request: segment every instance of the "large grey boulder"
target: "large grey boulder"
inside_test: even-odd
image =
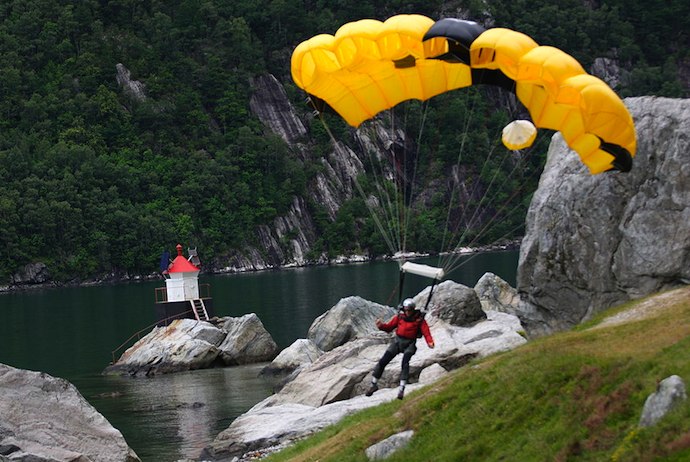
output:
[[[313,322],[308,331],[308,338],[323,351],[329,351],[351,340],[376,333],[378,330],[375,325],[376,318],[387,320],[397,313],[395,309],[369,301],[357,296],[352,296],[340,300],[335,306],[320,316]]]
[[[201,460],[223,460],[231,461],[235,457],[240,457],[249,452],[265,448],[293,443],[302,438],[338,422],[347,416],[364,409],[395,400],[397,395],[397,389],[385,389],[379,391],[371,397],[359,396],[352,399],[336,402],[322,406],[315,406],[293,403],[286,403],[273,406],[266,406],[260,403],[233,421],[231,425],[217,436],[211,444],[201,453]],[[422,385],[414,384],[407,387],[409,393],[419,389]]]
[[[222,327],[228,334],[219,346],[220,356],[226,365],[238,365],[269,361],[275,358],[279,351],[277,345],[255,313],[251,313],[238,318],[227,318]]]
[[[320,356],[317,360],[303,369],[277,393],[267,398],[266,405],[273,405],[287,403],[298,403],[313,406],[320,406],[337,401],[348,399],[355,394],[354,389],[371,370],[373,364],[383,352],[388,341],[388,336],[381,336],[353,340]]]
[[[251,451],[292,442],[337,421],[352,412],[379,404],[396,398],[401,365],[400,355],[389,364],[379,382],[380,389],[371,398],[362,395],[369,384],[372,369],[383,353],[393,334],[374,331],[371,335],[354,339],[319,356],[316,360],[300,369],[281,390],[265,399],[232,423],[230,427],[220,434],[205,451],[212,460],[225,460]],[[512,349],[527,342],[520,334],[523,329],[518,318],[513,315],[496,311],[488,311],[485,319],[474,322],[467,326],[454,325],[429,313],[427,319],[436,344],[436,349],[429,349],[422,339],[417,342],[418,349],[410,364],[410,381],[405,392],[411,392],[446,375],[449,371],[465,365],[470,359]],[[463,294],[465,289],[460,284],[449,282],[439,294]],[[421,293],[415,298],[419,301],[424,297]],[[370,304],[372,311],[376,309],[375,304]],[[369,315],[373,323],[376,316]]]
[[[319,406],[346,399],[362,394],[368,386],[373,368],[382,355],[394,334],[381,332],[372,327],[368,336],[356,338],[323,354],[312,363],[304,367],[277,393],[266,399],[265,405],[272,406],[285,403],[298,403],[313,406]],[[435,363],[447,370],[457,369],[473,358],[511,349],[526,342],[520,334],[522,327],[516,316],[497,312],[481,313],[484,321],[474,322],[467,326],[458,326],[436,316],[431,312],[426,317],[437,347],[430,350],[423,339],[417,341],[417,351],[410,364],[410,381],[417,381],[422,371]],[[469,298],[473,300],[472,306],[480,306],[478,299],[466,296],[467,287],[452,281],[446,281],[435,289],[433,298],[439,310],[443,302],[463,313],[463,301]],[[388,365],[379,381],[380,387],[392,387],[398,385],[401,368],[401,355]],[[372,326],[381,306],[368,301],[369,305],[361,304],[356,316],[371,319]],[[344,305],[342,300],[330,310],[340,314]],[[428,288],[414,298],[420,300],[428,296]],[[331,318],[330,311],[321,317],[327,319]],[[453,295],[459,296],[461,300],[453,300]],[[367,305],[371,311],[364,315]],[[457,317],[448,315],[451,320]],[[445,315],[451,312],[441,311]]]
[[[57,462],[90,461],[109,462],[131,462],[140,461],[137,455],[127,444],[122,434],[88,403],[73,385],[64,379],[56,378],[44,373],[22,370],[0,364],[0,460],[8,461]]]
[[[369,460],[384,460],[392,455],[392,454],[408,445],[414,434],[414,430],[408,430],[403,432],[397,433],[369,447],[364,451]]]
[[[289,374],[300,368],[311,364],[324,353],[310,340],[306,339],[298,339],[287,348],[281,351],[275,359],[267,366],[262,370],[262,374],[272,374],[276,375],[283,374]]]
[[[432,316],[445,321],[454,326],[468,326],[487,317],[483,309],[479,298],[476,291],[464,285],[449,280],[441,283],[434,287],[431,299],[429,301],[429,294],[432,287],[428,287],[418,294],[414,299],[418,309],[426,309]],[[427,306],[427,299],[429,302]]]
[[[666,415],[670,411],[679,405],[687,399],[686,389],[685,384],[681,377],[673,375],[659,382],[656,391],[646,398],[639,424],[642,427],[648,427],[654,425]]]
[[[690,100],[642,97],[624,100],[635,120],[638,139],[638,146],[633,168],[629,173],[611,172],[591,176],[575,153],[569,150],[559,134],[555,134],[549,149],[547,162],[527,215],[525,236],[520,249],[517,288],[524,303],[520,317],[530,333],[545,333],[569,327],[612,305],[678,285],[690,283],[690,137]]]
[[[396,399],[400,365],[400,356],[391,362],[379,382],[381,389],[369,398],[362,394],[368,385],[372,369],[385,349],[389,337],[379,334],[368,338],[356,339],[325,353],[312,364],[300,371],[297,376],[277,393],[265,399],[233,422],[230,427],[221,433],[205,451],[212,460],[228,460],[248,452],[272,446],[288,444],[334,423],[354,412]],[[411,363],[411,375],[413,382],[406,387],[407,394],[446,375],[447,371],[462,366],[468,359],[514,348],[527,342],[517,332],[522,329],[517,317],[505,313],[489,312],[488,319],[466,328],[451,325],[439,319],[431,319],[431,327],[437,346],[434,351],[421,344]]]
[[[177,319],[167,326],[163,327],[157,327],[127,350],[122,355],[116,362],[105,369],[104,373],[115,375],[148,376],[181,371],[207,368],[213,365],[219,354],[218,346],[225,337],[225,332],[207,322],[188,319]]]
[[[516,314],[520,303],[520,299],[517,291],[501,278],[493,273],[487,272],[479,279],[474,288],[480,301],[483,311],[498,311],[512,314]]]
[[[311,364],[305,367],[278,392],[265,400],[265,404],[271,406],[290,402],[318,406],[350,398],[362,394],[368,386],[373,368],[382,355],[394,334],[376,331],[369,336],[352,340],[324,354]],[[417,343],[417,352],[410,363],[410,381],[416,382],[423,370],[437,363],[446,370],[458,369],[474,358],[512,349],[527,342],[520,334],[523,329],[516,316],[498,312],[488,312],[487,319],[464,327],[454,325],[429,313],[426,318],[437,347],[430,349],[422,338]],[[386,368],[378,383],[381,388],[398,386],[401,369],[402,356],[398,355]],[[452,286],[465,287],[460,284],[447,280],[445,294],[464,293],[463,289],[454,291]],[[422,297],[423,292],[415,298]]]
[[[216,325],[210,322],[187,319],[177,319],[167,326],[155,328],[123,353],[119,359],[104,370],[104,374],[115,375],[145,376],[222,366],[230,366],[269,361],[275,357],[278,351],[277,345],[256,315],[252,313],[237,318],[231,317],[215,319]]]

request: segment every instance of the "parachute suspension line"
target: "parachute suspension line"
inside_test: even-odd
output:
[[[406,272],[402,270],[402,267],[399,272],[399,284],[398,289],[399,287],[398,296],[398,305],[402,302],[403,296],[403,291],[405,276]]]
[[[382,202],[379,207],[380,212],[386,225],[382,222],[373,205],[365,198],[366,203],[372,217],[385,240],[391,253],[394,254],[400,246],[400,241],[398,235],[393,228],[395,209],[392,204],[395,203],[395,198],[391,200],[389,190],[386,186],[385,181],[385,172],[381,163],[380,159],[374,159],[375,153],[368,150],[367,152],[377,194],[377,196]],[[360,185],[358,184],[361,194],[364,195]]]
[[[476,252],[471,254],[463,256],[458,256],[458,258],[454,259],[451,265],[448,267],[447,272],[449,274],[463,266],[471,261],[476,257],[482,253],[480,252]],[[502,235],[499,240],[508,236],[512,234],[519,229],[525,225],[520,223]]]
[[[454,243],[457,232],[453,232],[449,240],[450,223],[452,210],[455,202],[456,193],[459,195],[458,189],[460,185],[459,181],[454,181],[446,214],[446,222],[445,220],[441,249],[439,256],[439,266],[444,267],[442,253],[446,248],[446,243],[451,239]],[[470,108],[463,124],[462,139],[455,165],[458,171],[460,166],[465,149],[470,122],[474,114],[476,102],[476,95],[471,95],[469,91],[466,94],[465,108],[467,107],[470,99],[472,97]],[[468,197],[473,197],[479,182],[475,182],[473,190]],[[462,215],[459,222],[461,223],[464,219],[467,207],[464,207]],[[457,246],[451,252],[457,251]]]
[[[393,141],[391,153],[392,157],[392,168],[395,191],[395,219],[391,221],[391,226],[397,231],[398,243],[398,247],[393,254],[394,255],[398,252],[405,254],[407,249],[406,245],[407,239],[406,230],[404,226],[406,206],[405,201],[405,188],[407,181],[406,173],[407,169],[407,155],[405,143],[403,138],[402,151],[402,161],[398,158],[400,154],[396,149],[397,133],[397,119],[395,109],[390,109],[390,136]],[[402,283],[400,289],[402,291]]]
[[[503,203],[490,219],[474,236],[471,242],[465,244],[465,239],[468,232],[472,231],[482,215],[482,207],[486,205],[490,205],[494,203],[499,193],[493,187],[494,183],[497,179],[503,165],[509,157],[503,156],[499,165],[495,170],[490,181],[478,203],[473,209],[472,215],[469,219],[464,227],[462,234],[457,239],[457,233],[453,234],[456,244],[445,260],[442,267],[450,269],[461,257],[459,251],[464,242],[466,247],[472,247],[493,225],[493,224],[514,197],[519,193],[522,188],[519,188],[513,193],[508,201]],[[485,159],[478,175],[481,178],[489,164],[499,144],[494,145]],[[506,178],[512,178],[522,162],[517,162]],[[480,184],[480,181],[476,181],[469,198],[475,197],[476,192]],[[463,223],[465,219],[468,207],[464,207],[459,223]]]
[[[439,280],[435,278],[434,278],[430,289],[429,294],[424,307],[423,311],[427,311],[429,304],[431,300],[434,288]]]
[[[460,247],[460,246],[465,239],[466,234],[472,230],[476,222],[481,218],[482,206],[492,203],[489,196],[488,197],[489,191],[493,191],[492,188],[495,181],[499,173],[499,169],[496,169],[485,190],[476,207],[474,207],[472,215],[469,219],[465,228],[457,244],[454,249],[455,253]],[[490,151],[481,169],[479,177],[483,175],[484,171],[495,151],[495,147],[490,150]],[[471,242],[474,243],[481,235],[480,231]],[[505,158],[500,163],[499,167],[503,165]],[[478,180],[476,184],[477,186],[480,182]]]
[[[389,248],[394,252],[395,247],[390,237],[386,232],[376,212],[373,207],[367,199],[367,197],[357,177],[355,175],[355,185],[371,216]],[[310,102],[314,108],[314,113],[318,115],[319,119],[327,133],[335,150],[340,151],[341,149],[340,144],[336,139],[323,116],[314,103],[311,100]]]
[[[480,237],[488,227],[490,227],[495,217],[501,213],[515,197],[521,193],[529,182],[537,177],[540,172],[538,169],[535,169],[521,182],[520,187],[515,190],[503,205],[495,214],[478,234]],[[475,253],[465,258],[459,254],[448,267],[447,273],[450,273],[471,261],[475,257],[480,253]],[[496,239],[495,242],[505,238],[524,226],[524,223],[521,222]],[[517,205],[514,205],[506,216],[509,217],[519,211]],[[522,163],[526,162],[530,159],[525,159]],[[470,245],[476,241],[476,237],[471,244]]]
[[[486,226],[478,231],[470,243],[465,243],[466,234],[474,228],[475,224],[480,218],[482,214],[482,207],[487,204],[492,202],[489,196],[489,192],[495,193],[492,188],[501,167],[507,157],[503,157],[499,166],[495,171],[477,205],[473,209],[472,214],[464,228],[462,233],[458,239],[453,251],[449,253],[445,266],[449,267],[460,258],[459,251],[463,243],[469,248],[480,239],[487,228]],[[486,169],[496,150],[496,145],[491,149],[480,170],[479,178],[482,177]],[[470,198],[474,197],[476,192],[479,187],[480,181],[476,181]],[[461,218],[461,222],[465,220],[467,207],[465,207]],[[489,222],[489,225],[497,215],[495,214]]]
[[[395,247],[393,240],[394,236],[387,233],[385,228],[381,221],[379,216],[373,206],[368,199],[359,181],[355,177],[355,185],[363,200],[366,206],[369,211],[372,218],[388,247],[392,252]]]
[[[412,219],[412,215],[413,211],[411,205],[414,194],[421,152],[421,143],[426,122],[429,110],[429,103],[426,101],[421,101],[422,110],[418,130],[417,138],[415,142],[415,152],[412,161],[412,171],[411,178],[408,179],[406,174],[408,170],[407,161],[407,149],[405,149],[405,173],[404,178],[405,184],[402,189],[403,207],[403,219],[400,225],[402,227],[403,245],[401,249],[404,255],[407,247],[406,244],[409,230]],[[405,112],[405,122],[404,126],[408,127],[408,111]]]
[[[470,122],[474,114],[476,102],[476,96],[472,98],[472,103],[463,125],[462,140],[456,161],[455,166],[459,173],[460,165],[465,149]],[[461,182],[453,182],[453,187],[450,194],[449,206],[448,206],[441,249],[445,250],[449,238],[448,234],[450,229],[450,222],[452,210],[455,202],[455,197],[457,192],[459,198],[459,193],[458,188]],[[467,92],[465,106],[468,106],[468,101],[471,97],[470,92]],[[471,192],[469,197],[473,197],[478,183],[475,182],[473,191]],[[459,222],[463,222],[467,207],[465,207]],[[452,236],[457,236],[457,232],[453,232]],[[443,260],[439,255],[439,263]],[[451,252],[457,251],[454,248]],[[445,265],[439,264],[442,268]],[[454,237],[450,240],[455,241]]]

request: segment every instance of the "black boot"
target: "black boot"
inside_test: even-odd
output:
[[[378,386],[376,383],[372,383],[370,387],[366,392],[365,395],[368,396],[368,397],[374,395],[372,394],[378,390]]]

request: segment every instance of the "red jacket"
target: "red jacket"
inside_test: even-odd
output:
[[[419,311],[415,311],[414,315],[410,318],[408,318],[402,313],[397,314],[386,323],[381,323],[377,325],[379,329],[390,333],[394,328],[397,335],[404,338],[411,339],[416,339],[420,330],[430,348],[434,345],[434,341],[430,332],[429,326],[423,316]]]

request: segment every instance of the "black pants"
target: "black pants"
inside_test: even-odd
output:
[[[416,343],[416,339],[408,339],[396,335],[375,367],[372,375],[378,380],[381,376],[385,368],[396,355],[403,352],[403,354],[400,381],[407,381],[409,377],[409,364],[411,357],[417,352]]]

